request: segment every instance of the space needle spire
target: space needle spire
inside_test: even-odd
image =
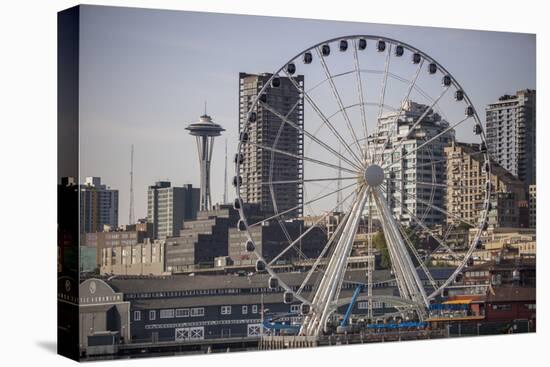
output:
[[[189,124],[186,130],[188,130],[189,134],[196,137],[200,169],[200,210],[210,210],[212,204],[211,200],[210,177],[210,169],[214,142],[214,138],[221,135],[221,133],[226,130],[212,120],[211,116],[207,115],[205,101],[205,110],[204,115],[200,116],[199,121]]]

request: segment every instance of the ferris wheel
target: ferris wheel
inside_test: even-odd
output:
[[[367,315],[372,319],[377,301],[391,306],[381,314],[411,312],[420,320],[425,319],[430,305],[456,278],[480,243],[480,236],[487,227],[490,204],[490,165],[482,125],[471,100],[455,78],[444,67],[423,51],[397,40],[371,35],[352,35],[327,40],[309,47],[292,58],[272,74],[266,74],[262,83],[241,101],[240,139],[235,160],[236,175],[233,181],[237,196],[234,206],[240,213],[238,228],[244,236],[243,253],[254,259],[257,272],[269,274],[268,286],[272,289],[282,288],[284,303],[299,303],[303,319],[300,329],[302,335],[318,336],[323,333],[330,318],[341,305],[350,301],[341,290],[351,283],[362,285],[357,295],[368,305]],[[286,283],[284,275],[285,263],[304,268],[299,285]],[[469,229],[470,237],[462,248],[451,247],[449,236],[457,228]],[[452,199],[456,196],[470,195],[476,216],[465,215]],[[449,272],[442,278],[433,274],[432,261],[443,254],[447,257]],[[361,279],[351,279],[346,275],[357,260],[365,260]],[[378,276],[374,257],[383,253],[387,259],[387,271]],[[468,148],[468,159],[456,154],[455,143]],[[393,284],[395,292],[391,294],[377,292],[385,284]],[[462,165],[475,165],[480,167],[474,178]],[[260,231],[276,233],[271,240]],[[452,178],[454,190],[447,190]]]

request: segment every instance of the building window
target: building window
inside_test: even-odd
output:
[[[231,313],[231,306],[221,306],[221,315],[230,315]]]
[[[300,310],[300,305],[298,304],[293,304],[295,305],[290,305],[290,312],[293,313],[298,313]]]
[[[141,311],[134,311],[134,321],[140,321],[141,319]]]
[[[529,309],[530,310],[536,310],[536,304],[532,303],[528,303],[530,304],[524,304],[525,308]]]
[[[248,314],[248,307],[247,305],[243,305],[242,308],[242,314],[244,315]]]
[[[199,317],[204,316],[204,308],[200,307],[198,308],[192,308],[190,313],[191,315],[191,317]]]
[[[189,317],[189,309],[176,309],[175,312],[176,317],[178,318],[185,317]]]
[[[256,305],[252,305],[252,310],[250,311],[254,314],[257,314],[258,312],[258,306]]]
[[[160,310],[160,318],[173,318],[174,316],[174,309],[166,309],[164,310]]]
[[[498,311],[511,311],[512,307],[511,304],[493,304],[492,307],[493,310]]]
[[[150,312],[149,310],[149,320],[156,320],[156,312],[155,310],[151,310]]]

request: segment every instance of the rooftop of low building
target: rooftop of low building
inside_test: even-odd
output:
[[[499,270],[501,271],[519,269],[536,269],[536,259],[532,258],[519,257],[521,258],[508,259],[494,260],[484,263],[468,267],[464,270],[465,272],[478,271],[484,271]]]
[[[267,287],[269,276],[268,274],[255,274],[241,276],[237,275],[182,275],[184,274],[161,276],[116,276],[107,278],[106,282],[119,292],[128,293],[159,292],[193,290],[224,289],[233,288],[237,289],[250,288],[262,288]],[[308,272],[287,272],[277,274],[288,286],[297,286],[301,285]],[[366,284],[366,270],[361,270],[357,269],[346,272],[345,281]],[[430,272],[435,279],[447,279],[455,268],[431,268]],[[379,282],[392,279],[391,270],[376,270],[373,275],[373,282]],[[423,280],[428,279],[422,270],[418,270],[419,277]],[[312,285],[315,281],[317,276],[315,273],[309,280]]]

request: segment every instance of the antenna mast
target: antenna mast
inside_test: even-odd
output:
[[[133,170],[134,150],[134,146],[132,143],[131,148],[131,153],[130,182],[130,194],[129,215],[129,224],[133,224],[135,223],[134,210],[134,200],[133,179]]]
[[[227,181],[227,177],[228,179],[227,172],[227,137],[225,140],[225,163],[224,182],[224,188],[223,203],[226,204],[228,203],[228,199]]]

